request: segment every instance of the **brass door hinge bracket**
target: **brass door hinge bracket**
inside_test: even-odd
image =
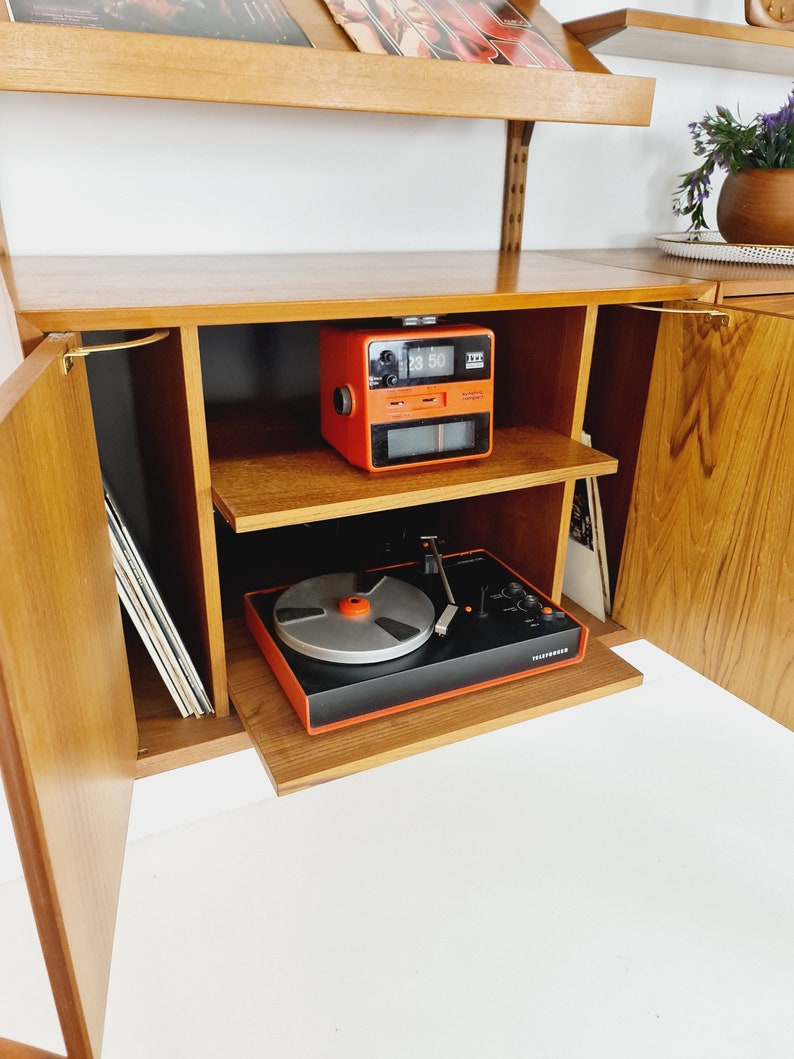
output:
[[[724,327],[730,325],[730,317],[728,313],[714,309],[677,308],[665,307],[635,303],[630,303],[626,307],[635,309],[658,313],[668,313],[682,315],[695,315],[708,317],[714,326]]]
[[[63,367],[64,375],[71,371],[75,357],[86,357],[93,353],[127,350],[152,344],[169,336],[169,330],[163,329],[137,339],[128,340],[116,343],[102,344],[91,346],[79,346],[68,349],[63,355]]]

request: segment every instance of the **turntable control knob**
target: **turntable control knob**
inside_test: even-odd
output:
[[[544,606],[541,611],[540,616],[542,621],[549,622],[558,619],[565,617],[564,612],[557,608],[554,608],[550,606]]]
[[[519,581],[512,581],[507,583],[503,591],[505,595],[511,598],[523,598],[525,594],[524,586]]]
[[[524,598],[524,599],[519,602],[519,607],[526,612],[530,612],[540,608],[541,606],[539,598],[535,595],[531,593],[527,593]]]
[[[352,414],[353,405],[352,394],[348,386],[341,386],[336,388],[333,393],[333,406],[336,414],[346,416]]]

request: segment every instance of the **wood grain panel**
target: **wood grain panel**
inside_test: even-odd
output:
[[[535,308],[507,313],[478,313],[478,322],[493,329],[495,334],[496,419],[502,426],[533,425],[555,431],[580,441],[597,314],[596,306],[572,305],[564,308]]]
[[[4,271],[15,308],[43,330],[89,330],[297,320],[325,320],[418,313],[480,313],[490,310],[671,300],[698,296],[713,287],[711,282],[646,264],[622,266],[620,252],[611,265],[611,252],[603,251],[599,260],[532,250],[519,253],[475,251],[464,253],[449,252],[108,257],[22,257],[9,259]]]
[[[54,336],[32,353],[0,389],[0,704],[0,763],[40,938],[70,1059],[87,1059],[100,1053],[112,943],[136,753],[136,732],[84,364],[78,361],[67,376],[61,368],[65,339]]]
[[[609,452],[619,460],[617,473],[599,482],[611,593],[614,597],[634,479],[659,323],[662,315],[626,307],[610,306],[599,311],[590,382],[585,417],[585,427],[595,447]]]
[[[165,341],[135,350],[130,356],[136,405],[141,422],[140,437],[154,527],[158,575],[174,617],[202,676],[219,717],[228,715],[228,698],[208,449],[197,333],[193,327],[170,334]]]
[[[81,28],[0,22],[0,90],[46,92],[256,104],[370,112],[607,124],[648,125],[655,85],[652,78],[611,75],[592,58],[585,59],[586,71],[527,69],[504,65],[448,62],[336,50],[110,31],[88,32]],[[580,43],[568,35],[573,56],[586,54]]]
[[[450,544],[449,550],[485,546],[508,565],[553,599],[560,600],[565,551],[564,546],[568,536],[574,484],[573,478],[569,484],[555,484],[524,490],[475,497],[451,506],[444,519],[444,537]],[[574,478],[588,476],[590,472],[584,471]]]
[[[792,402],[794,321],[762,314],[731,312],[728,328],[713,327],[690,316],[665,316],[661,326],[613,615],[617,620],[788,726],[794,727],[794,417]]]

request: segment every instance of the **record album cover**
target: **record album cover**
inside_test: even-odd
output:
[[[510,4],[501,0],[324,0],[336,22],[346,31],[359,50],[363,52],[553,69],[573,69],[533,23]]]
[[[280,0],[5,0],[12,21],[126,31],[292,45],[311,47],[311,42]]]

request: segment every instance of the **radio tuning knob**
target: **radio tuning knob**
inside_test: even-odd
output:
[[[336,387],[333,393],[333,406],[336,414],[348,416],[352,413],[353,405],[352,395],[350,389],[346,386]]]
[[[398,375],[393,374],[389,374],[384,377],[384,382],[387,387],[393,387],[397,385],[399,381]]]

